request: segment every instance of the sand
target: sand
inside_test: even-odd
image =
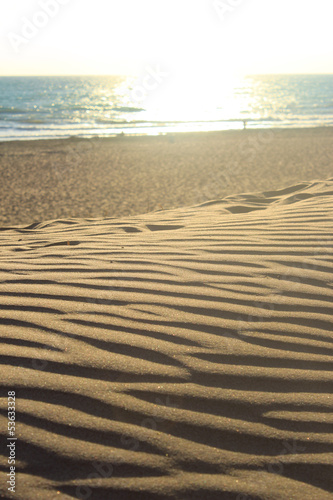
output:
[[[0,225],[28,224],[52,219],[78,217],[118,217],[141,214],[158,210],[193,205],[232,194],[277,189],[300,182],[332,177],[333,149],[333,128],[256,130],[184,134],[150,137],[120,137],[105,139],[82,140],[78,139],[0,143]]]
[[[0,491],[2,497],[23,500],[47,499],[206,500],[324,500],[333,498],[332,378],[332,285],[333,179],[316,178],[258,192],[236,194],[191,206],[122,217],[79,218],[67,217],[33,222],[39,209],[24,212],[33,219],[27,224],[0,226],[0,317],[1,443],[7,442],[7,391],[16,392],[16,494],[7,492],[8,448],[0,455]],[[27,169],[28,150],[34,146],[2,144],[3,161]],[[121,138],[101,144],[101,155],[110,153],[111,143],[124,150],[133,146],[120,144]],[[30,182],[38,168],[31,162],[31,177],[16,178],[18,185]],[[328,137],[309,133],[318,147]],[[8,159],[10,154],[25,156],[22,164]],[[260,186],[266,182],[265,175],[248,181]],[[298,144],[298,131],[293,131],[287,140]],[[330,154],[321,150],[322,169]],[[42,162],[41,150],[52,145],[35,144]],[[304,160],[303,175],[311,167]],[[186,198],[187,192],[178,189],[178,194]],[[238,142],[237,133],[228,138]],[[164,138],[153,138],[159,145]],[[286,176],[295,174],[285,169]]]

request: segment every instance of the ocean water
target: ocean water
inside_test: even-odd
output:
[[[154,135],[174,132],[243,129],[243,120],[247,121],[247,128],[306,127],[333,126],[333,75],[283,75],[251,76],[240,79],[219,82],[198,80],[193,77],[191,81],[178,83],[166,81],[152,74],[148,83],[148,78],[122,76],[54,77],[0,77],[0,140],[57,138],[75,136],[87,137],[116,135],[121,133]]]

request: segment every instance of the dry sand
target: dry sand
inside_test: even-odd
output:
[[[119,218],[82,219],[65,218],[33,223],[34,217],[48,208],[32,206],[23,215],[32,219],[28,225],[0,228],[1,442],[7,442],[7,392],[16,391],[16,493],[12,496],[7,492],[8,448],[0,456],[0,491],[3,497],[21,500],[49,499],[202,500],[324,500],[333,498],[332,379],[332,285],[333,179],[296,183],[284,189],[231,196],[195,206]],[[1,144],[4,164],[27,170],[30,161],[24,144]],[[105,158],[114,148],[124,154],[137,143],[140,154],[140,140],[127,141],[126,146],[118,140],[100,141],[100,157]],[[312,141],[299,160],[303,176],[312,168],[305,160],[305,152],[329,140],[330,130],[309,135]],[[275,179],[266,180],[267,173],[247,181],[257,185],[282,183],[282,169],[286,176],[299,175],[282,165]],[[12,186],[32,186],[37,170],[34,157],[25,178],[17,177]],[[123,197],[138,210],[140,203],[128,196],[139,189],[133,179]],[[203,157],[194,159],[194,178],[202,166],[216,168]],[[297,130],[288,135],[288,148],[300,141]],[[44,166],[41,150],[52,145],[44,143],[34,145]],[[181,147],[195,147],[196,142],[188,135]],[[329,153],[326,149],[318,161],[324,170]],[[142,173],[148,183],[155,159]],[[199,180],[196,194],[178,190],[179,197],[199,196]],[[87,180],[81,178],[72,190],[80,191]],[[156,155],[162,155],[158,147],[165,138],[156,138]],[[126,164],[139,179],[133,160]],[[291,154],[281,149],[282,163]],[[187,165],[184,186],[191,182]],[[258,155],[257,161],[264,169],[266,162]],[[158,193],[162,193],[168,183],[161,182]],[[230,134],[229,141],[239,141],[237,134]],[[178,143],[171,143],[164,142],[166,150]],[[145,139],[141,145],[144,151],[150,139]],[[83,163],[94,157],[90,151]],[[51,146],[60,149],[64,141]],[[120,163],[117,178],[121,178]]]
[[[278,189],[303,181],[333,177],[333,128],[327,128],[292,130],[257,130],[186,134],[152,137],[121,137],[106,139],[82,140],[78,139],[0,143],[0,225],[30,224],[37,221],[74,217],[118,217],[141,214],[156,210],[192,205],[238,193]]]

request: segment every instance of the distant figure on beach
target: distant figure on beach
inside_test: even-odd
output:
[[[243,129],[245,130],[246,129],[247,121],[245,118],[243,121]]]

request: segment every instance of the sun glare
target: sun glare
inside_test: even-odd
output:
[[[223,73],[224,78],[234,75],[244,74],[333,72],[333,54],[330,23],[333,16],[333,2],[329,0],[317,0],[316,4],[309,0],[271,0],[242,0],[238,1],[196,0],[94,0],[93,4],[88,0],[50,0],[53,10],[45,6],[47,0],[17,0],[13,2],[0,2],[0,17],[2,21],[1,54],[1,74],[90,74],[94,75],[121,74],[140,74],[148,64],[159,64],[165,71],[178,72],[183,76],[196,74],[196,78]]]

